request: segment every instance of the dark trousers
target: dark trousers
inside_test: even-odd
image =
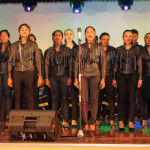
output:
[[[72,83],[70,87],[71,98],[72,106],[72,120],[77,120],[78,116],[78,97],[79,91],[74,85],[74,81],[72,78]]]
[[[51,91],[52,95],[52,109],[58,111],[59,98],[60,100],[61,98],[61,102],[62,116],[64,121],[68,121],[69,115],[69,111],[68,113],[69,109],[68,94],[68,90],[67,81],[68,77],[66,76],[50,76]]]
[[[143,84],[141,90],[142,88],[142,101],[141,116],[142,120],[146,120],[147,119],[148,111],[148,106],[150,105],[148,105],[150,101],[150,77],[148,76],[143,76]]]
[[[113,77],[110,75],[108,76],[106,76],[105,83],[105,89],[101,90],[100,92],[98,104],[98,107],[97,120],[99,120],[100,114],[101,108],[100,110],[102,102],[104,97],[105,92],[106,94],[106,95],[109,105],[110,116],[110,120],[114,120],[115,105],[114,89],[114,87],[112,85],[112,81]]]
[[[89,105],[90,103],[91,117],[90,124],[93,125],[95,125],[95,123],[97,115],[98,105],[98,101],[100,85],[100,76],[94,76],[90,77],[83,77],[82,99],[81,105],[83,106],[81,106],[82,112],[82,117],[85,124],[87,119],[88,121],[88,102],[90,99]]]
[[[5,110],[4,108],[5,112],[5,121],[8,121],[8,116],[11,109],[11,89],[8,87],[7,82],[8,78],[8,74],[0,74],[0,105],[1,107],[1,103],[2,97],[4,97],[5,103]]]
[[[39,96],[39,87],[37,87],[38,79],[37,75],[35,74],[34,73],[35,78],[34,79],[33,85],[34,89],[33,90],[34,104],[34,109],[37,110],[38,110]]]
[[[25,94],[26,104],[27,104],[26,108],[32,110],[34,109],[34,105],[33,90],[33,84],[34,76],[34,72],[30,71],[22,71],[24,72],[18,71],[14,71],[13,74],[13,83],[14,87],[15,101],[15,109],[21,109],[21,106],[22,92],[23,94],[22,89],[22,83],[24,86]]]
[[[128,120],[131,122],[133,122],[134,118],[136,102],[136,97],[135,99],[136,94],[135,93],[137,85],[138,77],[137,79],[138,75],[136,74],[126,74],[118,73],[117,76],[118,95],[118,113],[119,121],[125,121],[126,119],[126,108],[127,108],[126,106],[128,102],[129,100],[129,106],[128,113],[129,115]],[[128,101],[127,100],[128,98]]]
[[[142,109],[142,93],[141,88],[137,88],[136,95],[136,103],[135,116],[137,117],[141,117]]]

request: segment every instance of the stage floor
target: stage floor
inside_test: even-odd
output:
[[[142,150],[144,147],[144,150],[148,150],[150,149],[150,145],[140,144],[122,144],[57,144],[51,144],[53,143],[45,144],[46,143],[40,144],[35,144],[27,143],[29,144],[21,143],[14,143],[16,144],[8,143],[2,143],[1,145],[0,143],[0,148],[3,150],[27,150],[25,149],[34,150],[42,150],[40,149],[49,150],[59,150],[61,147],[61,150],[77,150],[75,149],[82,150],[113,150]]]
[[[132,132],[130,132],[128,126],[125,127],[125,131],[119,131],[118,126],[116,121],[116,129],[111,129],[110,123],[106,121],[101,123],[99,127],[94,134],[92,132],[92,136],[90,133],[85,133],[83,138],[79,138],[77,137],[78,129],[76,128],[69,128],[69,130],[64,130],[64,129],[60,127],[60,131],[57,138],[55,140],[51,141],[50,141],[24,140],[11,141],[9,138],[8,132],[6,131],[1,127],[0,130],[0,143],[43,143],[47,144],[48,143],[67,143],[65,144],[72,143],[77,143],[88,144],[92,143],[111,144],[150,144],[150,121],[147,121],[148,125],[148,127],[147,129],[143,129],[138,121],[134,122],[135,130]]]

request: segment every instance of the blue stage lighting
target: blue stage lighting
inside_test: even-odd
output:
[[[82,9],[82,8],[84,5],[84,0],[70,0],[70,5],[72,8],[73,13],[77,13],[75,14],[81,13]]]
[[[29,7],[26,7],[27,12],[28,11],[31,11],[31,7],[27,6]]]
[[[32,12],[35,8],[37,6],[37,2],[31,2],[25,1],[27,2],[23,2],[22,4],[24,8],[25,11],[28,12]]]
[[[82,10],[77,9],[74,9],[73,12],[77,14],[82,12],[80,11]]]
[[[125,5],[124,8],[124,10],[128,10],[129,8],[129,6]]]
[[[130,10],[132,5],[133,5],[133,0],[118,0],[118,4],[121,8],[123,11],[129,11]]]

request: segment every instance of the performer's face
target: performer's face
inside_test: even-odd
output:
[[[62,34],[58,31],[56,32],[55,33],[55,34],[53,38],[54,39],[54,43],[57,44],[61,44],[63,39]]]
[[[110,37],[107,35],[103,35],[100,40],[100,41],[102,45],[102,46],[107,47],[108,47],[109,43],[109,41]]]
[[[133,40],[133,36],[132,32],[128,31],[124,33],[123,37],[124,43],[128,45],[129,44],[131,44]]]
[[[136,44],[138,39],[138,34],[137,33],[133,33],[133,44]]]
[[[30,33],[30,32],[29,28],[25,25],[24,25],[20,28],[19,33],[21,37],[28,37]]]
[[[85,33],[85,36],[88,43],[89,43],[93,42],[96,36],[96,34],[94,30],[92,30],[94,29],[90,27],[88,28],[87,29]]]
[[[1,33],[0,39],[2,43],[7,43],[10,38],[9,38],[7,33],[5,31]]]
[[[145,40],[145,45],[149,46],[150,48],[150,33],[146,35]]]
[[[74,38],[74,35],[72,31],[71,30],[67,30],[65,33],[65,37],[64,35],[66,42],[72,42]]]

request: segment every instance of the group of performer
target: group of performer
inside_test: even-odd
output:
[[[118,103],[117,108],[118,112],[119,126],[120,131],[124,131],[124,121],[129,120],[129,127],[130,131],[134,131],[134,117],[137,109],[136,104],[138,104],[142,125],[145,129],[147,126],[148,105],[150,97],[150,33],[146,33],[144,38],[145,42],[145,46],[143,47],[137,43],[138,35],[137,30],[125,30],[122,35],[123,41],[123,45],[116,48],[109,45],[110,35],[105,32],[100,35],[98,40],[96,37],[96,32],[93,26],[88,26],[85,30],[85,43],[81,45],[81,51],[79,51],[79,46],[74,41],[74,35],[73,30],[68,29],[64,32],[64,36],[62,30],[57,30],[52,33],[52,37],[53,45],[44,52],[44,57],[36,42],[36,37],[30,33],[31,27],[27,24],[21,24],[18,29],[19,35],[19,40],[11,44],[10,41],[10,33],[6,30],[1,30],[0,35],[0,104],[2,97],[4,97],[5,103],[5,118],[6,126],[8,123],[8,117],[9,113],[12,108],[11,89],[12,87],[14,89],[15,101],[15,109],[21,109],[21,102],[23,93],[25,92],[26,108],[31,110],[36,108],[35,105],[35,100],[39,92],[33,92],[37,89],[45,84],[50,88],[52,99],[52,109],[58,111],[59,100],[61,105],[63,122],[62,124],[65,129],[68,129],[69,111],[69,104],[68,100],[69,92],[70,91],[72,106],[72,117],[71,126],[77,126],[78,112],[78,94],[79,82],[78,77],[80,65],[81,66],[82,80],[82,99],[81,104],[82,114],[82,118],[84,125],[84,131],[95,131],[97,125],[99,125],[99,118],[102,99],[105,92],[108,100],[110,113],[110,124],[112,128],[115,128],[114,116],[115,110],[115,89],[117,89],[118,95]],[[91,117],[89,119],[88,112],[90,106]],[[65,44],[62,44],[64,38]],[[81,60],[81,64],[79,64],[79,59]]]

